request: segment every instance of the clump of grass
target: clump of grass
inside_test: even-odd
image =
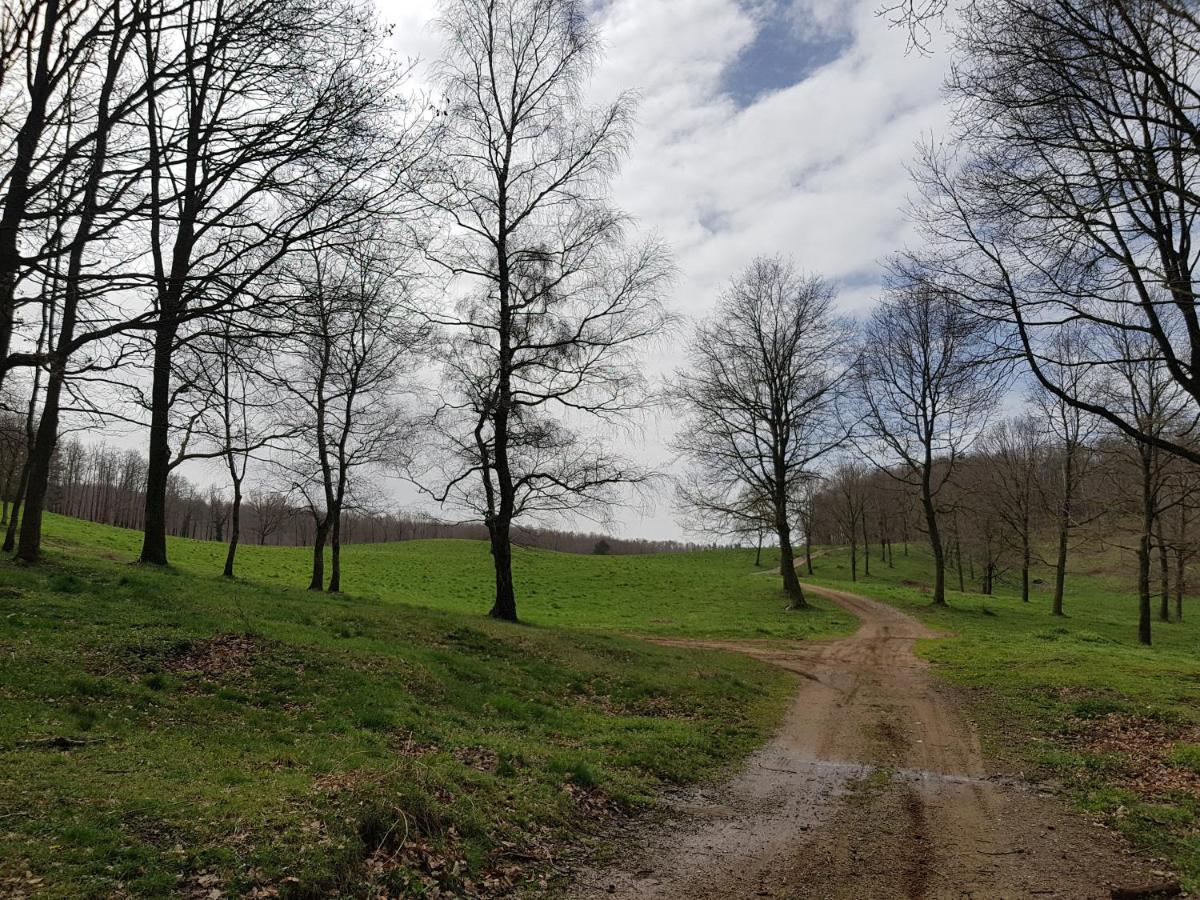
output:
[[[1200,744],[1196,744],[1184,742],[1176,742],[1170,751],[1169,758],[1173,765],[1193,772],[1200,773]]]

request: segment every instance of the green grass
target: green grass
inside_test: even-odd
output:
[[[581,838],[611,811],[641,807],[663,786],[710,777],[759,745],[778,720],[793,684],[786,674],[739,656],[659,647],[609,631],[796,637],[848,628],[851,620],[841,612],[786,613],[773,578],[757,574],[748,552],[602,559],[522,551],[517,562],[527,626],[488,621],[487,549],[464,541],[349,548],[346,583],[357,595],[332,596],[303,591],[304,551],[246,548],[240,581],[212,578],[220,551],[215,545],[172,541],[173,568],[161,571],[131,565],[136,534],[54,517],[48,521],[49,560],[34,570],[0,562],[0,894],[71,897],[200,895],[215,889],[236,896],[353,897],[378,892],[419,896],[434,886],[454,889],[531,872],[530,860]]]
[[[1030,603],[1021,602],[1018,583],[1005,582],[993,596],[948,591],[949,608],[931,607],[928,590],[932,577],[928,553],[915,545],[907,558],[897,550],[894,569],[872,556],[870,575],[851,584],[847,551],[835,550],[817,559],[815,582],[856,590],[904,609],[951,637],[921,642],[917,650],[936,665],[942,675],[962,687],[991,752],[1023,769],[1035,768],[1066,783],[1079,807],[1106,817],[1145,849],[1172,859],[1193,889],[1200,888],[1200,801],[1180,790],[1133,790],[1130,786],[1147,767],[1146,752],[1152,751],[1151,765],[1192,771],[1200,762],[1200,751],[1184,743],[1166,754],[1146,743],[1200,727],[1200,613],[1184,624],[1155,622],[1152,648],[1137,644],[1137,598],[1121,559],[1080,559],[1081,573],[1069,574],[1065,602],[1066,618],[1051,617],[1051,573],[1039,570]],[[1128,748],[1104,752],[1089,748],[1089,739],[1116,721],[1135,725]]]
[[[787,611],[780,597],[778,580],[769,574],[779,555],[764,550],[762,567],[755,568],[753,550],[725,550],[629,556],[592,556],[515,548],[514,569],[520,618],[536,625],[612,631],[643,635],[796,639],[851,632],[855,619],[832,604],[818,603],[814,609],[798,614]],[[343,548],[343,586],[348,593],[385,602],[397,602],[474,615],[488,612],[495,590],[487,543],[461,540],[427,540],[397,543],[352,545]],[[92,558],[98,554],[120,562],[136,558],[141,545],[141,533],[48,515],[46,545],[72,556]],[[240,578],[266,585],[307,586],[311,569],[311,551],[306,548],[241,545],[236,569]],[[174,569],[199,575],[219,574],[224,561],[224,544],[170,538],[168,553]]]

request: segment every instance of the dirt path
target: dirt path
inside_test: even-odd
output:
[[[780,647],[753,642],[665,642],[744,652],[800,674],[802,682],[782,728],[733,780],[671,798],[669,820],[628,834],[628,852],[615,867],[581,873],[570,896],[576,898],[856,898],[1108,898],[1114,885],[1130,886],[1162,881],[1147,863],[1129,854],[1110,833],[1066,811],[1056,800],[1017,783],[989,775],[973,729],[950,696],[939,688],[913,650],[913,640],[933,635],[926,627],[891,607],[853,594],[807,586],[859,616],[862,627],[852,637]]]

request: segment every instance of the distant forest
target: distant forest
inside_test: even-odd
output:
[[[53,462],[47,508],[55,513],[130,529],[143,529],[147,459],[143,453],[102,444],[91,445],[77,438],[60,443]],[[404,510],[388,511],[347,510],[342,533],[342,543],[370,543],[438,538],[488,540],[488,531],[482,523],[445,521],[420,512]],[[242,539],[260,545],[311,546],[316,526],[312,512],[282,490],[266,487],[249,491],[242,512]],[[168,484],[167,503],[168,534],[179,537],[218,541],[227,541],[232,506],[225,492],[215,485],[203,487],[174,472]],[[514,528],[514,543],[559,552],[629,554],[681,552],[698,548],[701,544],[624,538],[609,534],[530,527]],[[18,416],[7,415],[0,418],[0,525],[11,530],[10,508],[16,497],[25,456],[25,424]]]

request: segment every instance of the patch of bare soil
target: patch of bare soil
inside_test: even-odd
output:
[[[1109,898],[1117,890],[1160,882],[1150,862],[1137,858],[1110,832],[1077,816],[1034,788],[990,772],[974,731],[949,692],[940,689],[912,648],[916,639],[934,636],[926,627],[893,608],[853,594],[810,587],[857,615],[862,625],[853,637],[785,646],[751,642],[668,642],[743,652],[799,674],[799,688],[782,728],[735,778],[670,798],[667,821],[634,826],[625,837],[621,857],[611,865],[580,871],[566,895],[572,898],[841,898],[859,900],[897,898]]]

